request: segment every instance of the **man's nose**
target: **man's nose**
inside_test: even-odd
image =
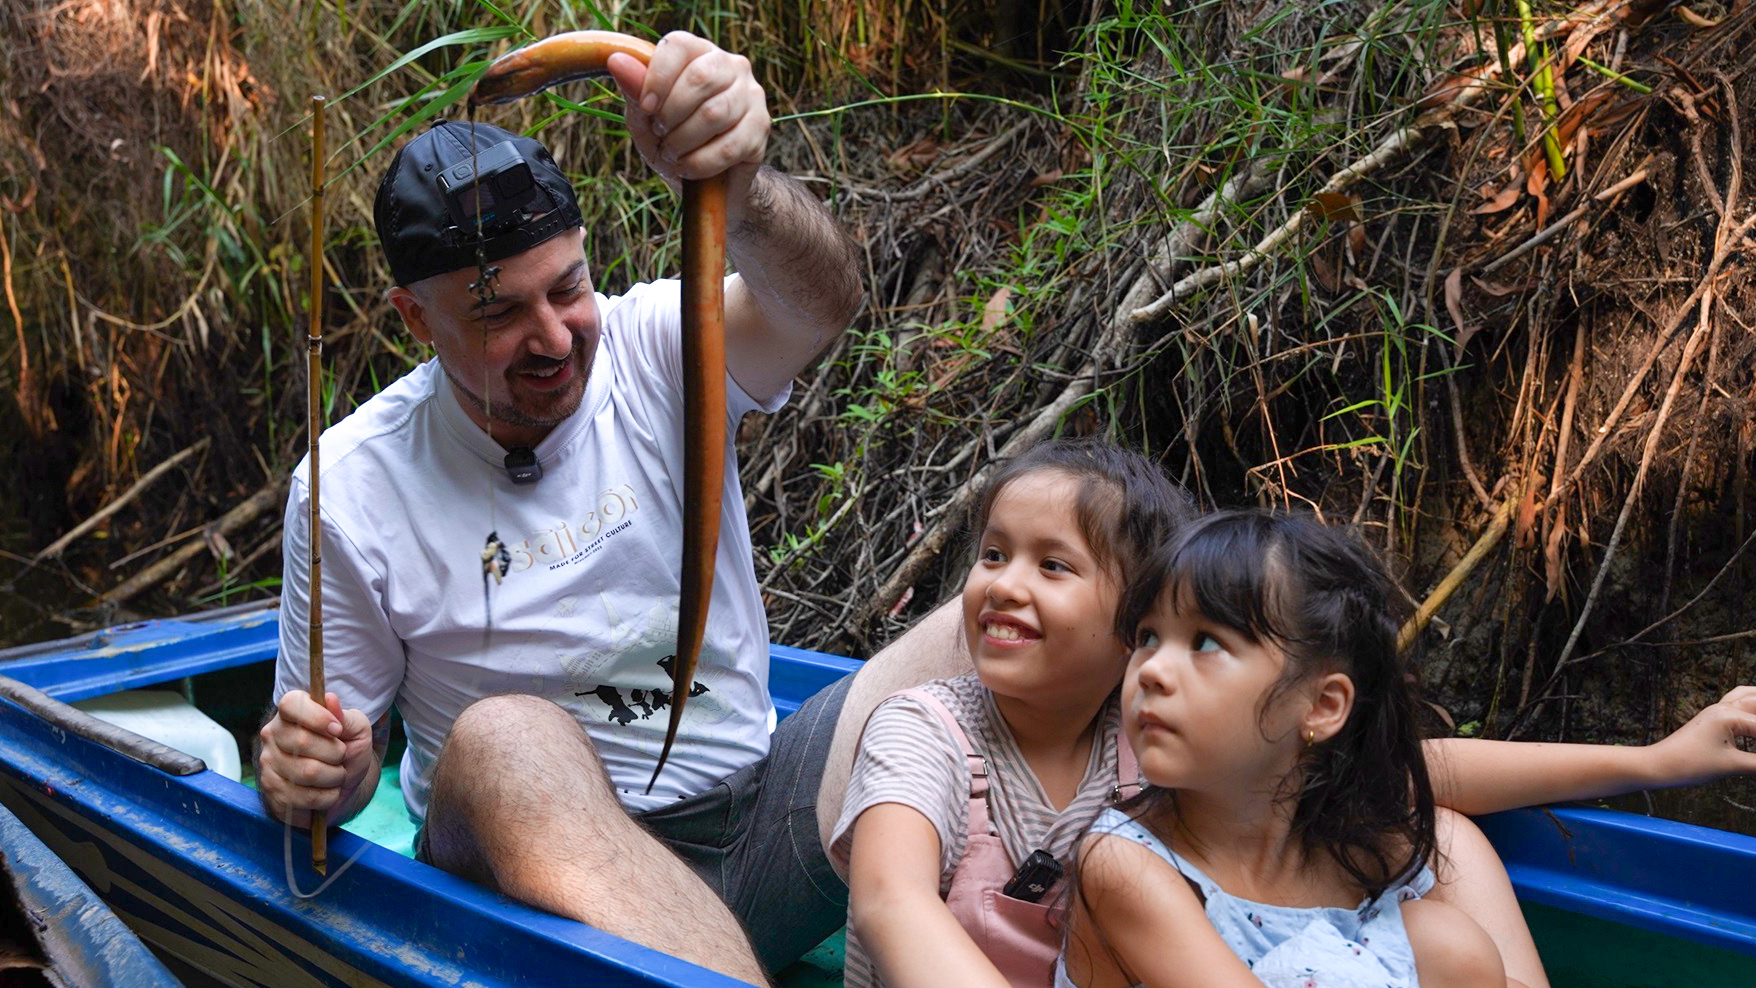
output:
[[[562,312],[546,302],[536,308],[537,322],[531,337],[530,350],[534,354],[555,359],[563,359],[571,353],[575,343],[573,331],[562,317]]]

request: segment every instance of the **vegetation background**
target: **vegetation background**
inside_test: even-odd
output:
[[[603,26],[649,37],[684,27],[752,57],[777,117],[770,158],[816,190],[864,245],[868,306],[780,415],[744,424],[743,475],[776,640],[865,655],[958,586],[970,498],[992,462],[1048,434],[1104,432],[1147,449],[1208,503],[1300,505],[1361,528],[1393,563],[1421,614],[1421,671],[1437,731],[1645,743],[1739,682],[1756,681],[1750,476],[1756,436],[1756,308],[1746,145],[1756,133],[1756,6],[1745,1],[1211,0],[1180,4],[998,0],[606,2],[451,0],[16,0],[0,9],[0,327],[0,445],[0,643],[48,638],[141,615],[167,615],[274,594],[285,477],[303,454],[311,94],[328,95],[324,409],[333,421],[424,357],[382,298],[389,279],[369,223],[372,188],[396,143],[458,103],[494,54],[557,30]],[[585,84],[483,116],[545,139],[584,198],[600,287],[674,271],[676,203],[619,135],[619,102]],[[1756,833],[1756,786],[1738,782],[1666,811]]]

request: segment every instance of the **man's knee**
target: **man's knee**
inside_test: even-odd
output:
[[[460,713],[442,745],[434,775],[434,798],[443,804],[462,799],[472,802],[505,798],[539,789],[546,791],[565,789],[592,803],[606,798],[615,803],[613,785],[586,732],[569,712],[546,698],[524,694],[505,694],[480,699]]]
[[[516,759],[529,754],[550,750],[558,744],[581,744],[590,750],[590,741],[572,715],[549,699],[527,694],[506,694],[482,698],[464,709],[455,720],[443,743],[440,758],[440,765],[465,757],[468,761]]]

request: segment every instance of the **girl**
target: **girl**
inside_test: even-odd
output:
[[[850,903],[845,983],[850,988],[889,984],[1049,984],[1059,940],[1047,892],[1085,826],[1121,784],[1135,789],[1136,772],[1118,767],[1119,712],[1114,695],[1126,654],[1112,631],[1115,608],[1131,563],[1193,515],[1190,499],[1145,458],[1098,441],[1044,443],[998,470],[977,512],[978,551],[962,592],[963,626],[977,675],[934,682],[884,701],[868,720],[830,852],[849,877]],[[1034,859],[1051,862],[1032,890],[1002,894],[1009,879]]]
[[[1209,515],[1149,561],[1122,599],[1116,631],[1133,647],[1121,693],[1125,731],[1151,787],[1129,804],[1102,812],[1080,850],[1080,892],[1057,984],[1101,988],[1140,983],[1164,986],[1481,986],[1506,983],[1500,955],[1486,933],[1463,912],[1439,902],[1413,902],[1434,887],[1435,810],[1405,667],[1398,654],[1394,587],[1375,559],[1352,538],[1307,518],[1253,510]]]
[[[1099,809],[1137,789],[1137,770],[1122,763],[1118,693],[1130,652],[1113,628],[1122,589],[1141,561],[1192,517],[1192,501],[1149,460],[1100,441],[1056,439],[1001,467],[989,482],[975,520],[978,552],[960,598],[923,623],[903,640],[918,653],[961,652],[954,639],[935,636],[944,624],[961,626],[976,675],[936,681],[882,703],[867,723],[840,816],[828,831],[832,859],[850,884],[847,988],[1009,984],[1048,988],[1061,942],[1060,885],[1031,861],[1068,865],[1078,836]],[[1756,692],[1744,687],[1656,746],[1632,747],[1445,740],[1447,772],[1435,774],[1439,803],[1470,814],[1756,771],[1756,755],[1737,750],[1736,737],[1756,733]],[[1483,919],[1512,969],[1533,988],[1547,984],[1503,869],[1479,830],[1456,814],[1440,813],[1440,843],[1458,875],[1437,892]],[[1012,893],[1004,887],[1021,871],[1031,872]]]

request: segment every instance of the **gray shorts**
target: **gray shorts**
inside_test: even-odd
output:
[[[818,790],[839,715],[854,676],[850,673],[816,694],[776,727],[768,756],[697,795],[635,816],[682,859],[724,900],[743,925],[760,961],[770,973],[791,963],[845,924],[849,888],[832,869],[819,839],[816,805]]]

